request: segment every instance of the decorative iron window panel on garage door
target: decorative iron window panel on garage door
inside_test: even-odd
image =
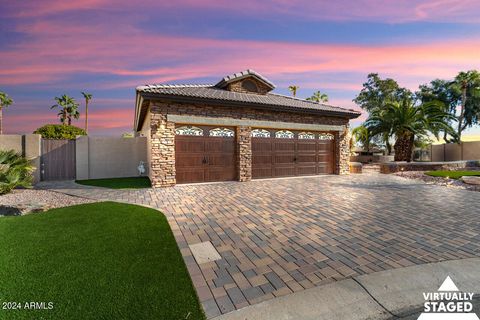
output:
[[[319,136],[319,140],[334,140],[334,135],[329,133],[320,133]]]
[[[277,131],[275,134],[275,138],[288,139],[293,139],[294,137],[294,133],[290,131],[286,130],[280,130],[282,131]]]
[[[269,131],[264,129],[255,129],[251,131],[251,136],[257,138],[270,138],[271,135]]]
[[[212,129],[209,131],[209,135],[215,137],[234,137],[235,134],[233,130],[226,128],[214,128],[216,129]]]
[[[307,140],[311,140],[315,139],[315,134],[310,132],[302,132],[298,134],[298,139]]]
[[[193,126],[183,126],[175,129],[175,131],[176,135],[193,136],[203,136],[203,130],[197,127]]]

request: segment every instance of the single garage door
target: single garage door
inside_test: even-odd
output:
[[[334,135],[330,133],[318,132],[306,132],[283,130],[254,129],[252,132],[252,178],[259,178],[282,177],[290,176],[332,174],[334,173],[334,155],[335,145]]]
[[[175,145],[176,179],[177,183],[188,183],[236,180],[237,176],[236,163],[236,153],[235,132],[233,128],[201,126],[180,125],[176,126]]]

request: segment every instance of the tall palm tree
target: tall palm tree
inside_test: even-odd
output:
[[[51,109],[60,108],[58,115],[63,125],[71,125],[72,118],[79,119],[80,114],[78,110],[78,104],[75,99],[65,94],[60,97],[55,97],[56,104],[50,107]]]
[[[374,134],[395,135],[395,141],[394,147],[395,153],[394,161],[411,161],[412,154],[415,138],[424,138],[431,134],[438,138],[439,133],[442,131],[454,132],[449,123],[455,117],[444,110],[444,105],[437,101],[427,102],[420,105],[415,105],[413,99],[405,99],[400,102],[388,102],[383,109],[373,110],[364,125]]]
[[[305,99],[307,100],[319,103],[323,103],[328,102],[329,99],[327,94],[321,93],[320,91],[316,91],[311,97]]]
[[[456,76],[454,80],[451,84],[452,89],[456,90],[461,92],[461,96],[460,113],[457,119],[458,124],[456,133],[456,137],[460,144],[461,135],[462,131],[467,127],[467,123],[465,123],[465,115],[466,107],[468,100],[467,93],[470,93],[470,95],[478,96],[480,93],[480,73],[475,70],[465,72],[461,72]]]
[[[296,96],[297,91],[300,87],[296,85],[290,85],[288,88],[291,93],[292,93],[293,97],[297,97]]]
[[[0,134],[4,133],[3,132],[3,108],[6,108],[10,106],[13,102],[12,98],[11,98],[4,92],[0,92]]]
[[[357,143],[358,142],[359,142],[364,150],[369,151],[370,147],[370,143],[372,138],[368,129],[368,128],[363,125],[360,125],[352,130],[352,135]]]
[[[87,93],[85,92],[81,92],[83,96],[85,99],[85,130],[88,135],[88,106],[89,102],[92,98],[92,94]]]

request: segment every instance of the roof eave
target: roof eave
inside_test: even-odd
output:
[[[279,111],[295,112],[309,114],[315,114],[329,116],[336,116],[351,119],[357,118],[362,114],[358,112],[343,111],[335,111],[295,107],[295,111],[290,107],[278,105],[265,104],[248,102],[234,101],[197,97],[189,97],[177,95],[156,93],[139,92],[144,100],[166,100],[175,102],[192,103],[197,103],[201,102],[216,105],[236,107],[240,106],[242,107],[249,106],[261,109],[270,110],[274,108]]]

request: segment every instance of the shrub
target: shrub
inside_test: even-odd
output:
[[[55,124],[49,124],[35,130],[34,133],[39,134],[43,137],[41,138],[50,139],[69,139],[73,140],[79,135],[85,135],[87,134],[84,129],[77,127],[69,125]]]
[[[34,171],[34,167],[30,164],[29,160],[17,153],[13,150],[0,150],[0,194],[5,194],[9,192],[16,187],[23,187],[27,188],[31,187],[33,178],[32,173]]]

